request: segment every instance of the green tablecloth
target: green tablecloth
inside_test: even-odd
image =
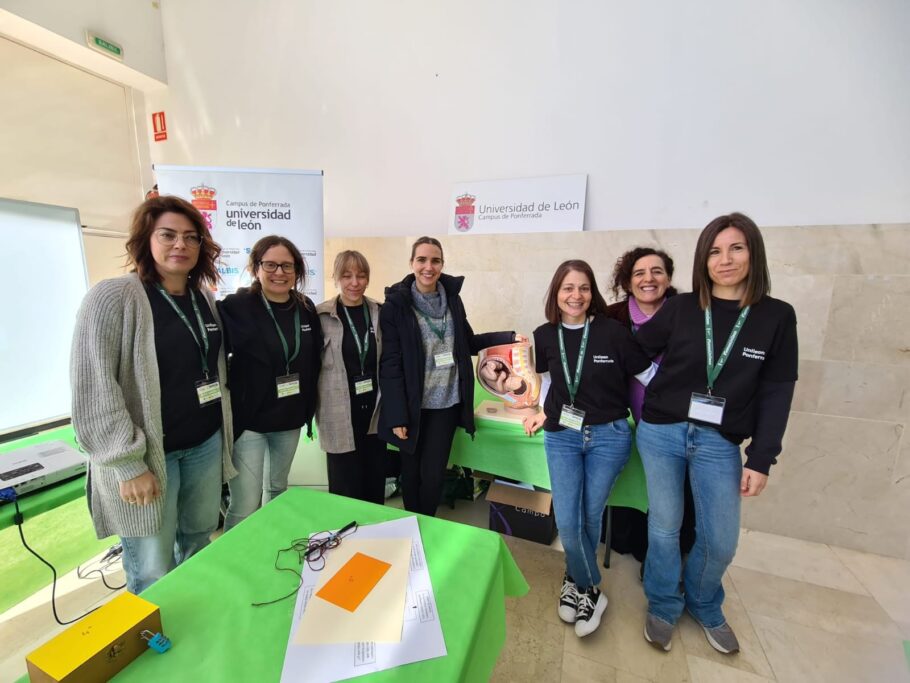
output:
[[[280,676],[289,635],[294,598],[266,607],[252,608],[249,603],[278,597],[297,585],[291,574],[274,570],[275,551],[312,532],[339,527],[354,519],[361,524],[397,519],[410,513],[315,491],[295,488],[286,492],[145,591],[142,596],[160,607],[165,633],[174,641],[173,649],[164,655],[145,653],[119,675],[117,681],[276,681]],[[419,524],[448,653],[446,657],[416,663],[366,676],[365,681],[487,681],[505,640],[504,596],[523,596],[529,588],[504,543],[496,533],[443,520],[419,516]]]
[[[84,495],[85,489],[85,475],[78,477],[40,491],[23,496],[18,502],[26,520]],[[74,431],[71,425],[57,428],[29,437],[0,445],[0,465],[2,465],[4,454],[20,448],[49,441],[60,440],[77,449]],[[0,505],[0,530],[13,524],[14,506],[8,503]]]
[[[476,433],[473,442],[464,430],[457,429],[450,457],[450,465],[457,465],[524,482],[549,490],[551,488],[543,442],[543,430],[539,431],[532,437],[528,437],[519,423],[507,423],[499,421],[476,419]],[[633,445],[629,461],[617,480],[608,502],[610,506],[632,507],[644,512],[648,511],[648,503],[645,474],[633,437]],[[484,400],[501,401],[484,390],[475,381],[475,409]],[[630,424],[634,430],[634,424],[630,418]]]

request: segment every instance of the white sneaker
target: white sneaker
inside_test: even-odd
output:
[[[576,585],[569,575],[565,575],[560,594],[558,609],[558,615],[563,622],[570,623],[576,623],[576,618],[578,597]]]
[[[592,587],[583,592],[578,592],[578,604],[575,630],[577,637],[583,637],[592,633],[598,628],[603,614],[607,608],[608,600],[605,594],[596,587]]]

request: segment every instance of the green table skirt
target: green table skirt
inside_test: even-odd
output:
[[[313,532],[340,527],[352,520],[365,524],[400,518],[410,513],[298,487],[287,491],[145,591],[143,597],[160,606],[165,633],[173,640],[173,649],[166,654],[145,653],[118,676],[117,681],[275,681],[280,678],[295,601],[293,597],[275,605],[253,608],[249,603],[280,597],[299,583],[292,574],[274,570],[276,551]],[[524,595],[529,588],[498,533],[419,515],[419,524],[448,653],[445,657],[419,662],[366,676],[362,680],[431,682],[488,680],[505,640],[504,597]]]
[[[532,437],[528,437],[519,423],[509,423],[485,419],[476,419],[476,432],[474,440],[461,429],[457,430],[450,457],[450,465],[457,465],[524,482],[549,490],[551,486],[544,448],[543,430],[539,431]],[[632,451],[628,462],[618,478],[608,501],[608,505],[635,508],[643,512],[648,511],[648,502],[645,475],[634,437],[634,424],[630,417],[629,422],[633,429]],[[483,400],[502,401],[484,390],[475,381],[475,410]]]

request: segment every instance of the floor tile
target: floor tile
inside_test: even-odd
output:
[[[748,614],[738,594],[735,589],[726,588],[726,597],[723,608],[725,617],[737,636],[740,646],[740,652],[733,655],[725,655],[716,651],[708,642],[701,627],[690,615],[686,614],[680,619],[677,628],[686,654],[749,674],[772,679],[773,673]]]
[[[512,610],[506,610],[506,642],[492,675],[491,681],[506,683],[518,681],[533,681],[537,683],[559,682],[561,678],[564,634],[566,626],[543,622],[538,619],[520,614]]]
[[[782,577],[864,595],[869,593],[830,547],[826,545],[762,532],[742,529],[733,565]]]
[[[840,548],[832,547],[833,551],[856,576],[869,592],[895,621],[910,623],[910,561],[887,557]]]
[[[898,683],[910,681],[910,670],[899,642],[895,640],[859,640],[854,636],[837,634],[754,613],[751,618],[778,681],[782,683],[852,683],[860,681]]]
[[[631,557],[614,554],[611,561],[611,568],[605,572],[603,585],[609,600],[609,605],[598,630],[584,638],[578,638],[570,628],[566,629],[565,651],[567,655],[575,655],[634,675],[650,681],[688,681],[688,671],[683,646],[677,631],[674,635],[672,650],[668,653],[658,651],[644,640],[643,629],[647,604],[638,575],[638,562]]]
[[[555,624],[563,625],[556,612],[565,564],[563,553],[549,549],[544,546],[526,540],[509,537],[503,537],[530,588],[528,594],[519,598],[506,598],[507,609],[513,609],[522,614]]]
[[[648,683],[648,679],[643,678],[629,672],[573,654],[565,653],[563,657],[562,674],[562,683]]]
[[[827,588],[732,566],[730,573],[742,602],[750,616],[759,614],[800,624],[804,626],[843,635],[896,641],[900,639],[900,630],[873,597]]]
[[[774,679],[764,677],[689,654],[687,658],[692,683],[766,683]]]

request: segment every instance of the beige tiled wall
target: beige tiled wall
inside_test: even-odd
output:
[[[793,304],[799,320],[800,376],[780,464],[773,468],[768,489],[760,498],[743,502],[743,525],[748,528],[910,559],[910,332],[910,225],[855,225],[763,228],[775,295]],[[463,295],[472,325],[478,331],[513,329],[528,334],[543,321],[543,298],[554,268],[566,258],[584,258],[592,265],[605,294],[615,257],[635,245],[660,246],[677,259],[674,281],[683,292],[691,288],[691,259],[698,233],[697,229],[512,235],[462,235],[443,238],[447,273],[466,275]],[[370,261],[373,272],[370,293],[381,300],[382,288],[407,274],[411,237],[327,239],[325,272],[330,272],[332,258],[340,249],[359,248]],[[335,291],[331,281],[326,281],[326,293]]]

